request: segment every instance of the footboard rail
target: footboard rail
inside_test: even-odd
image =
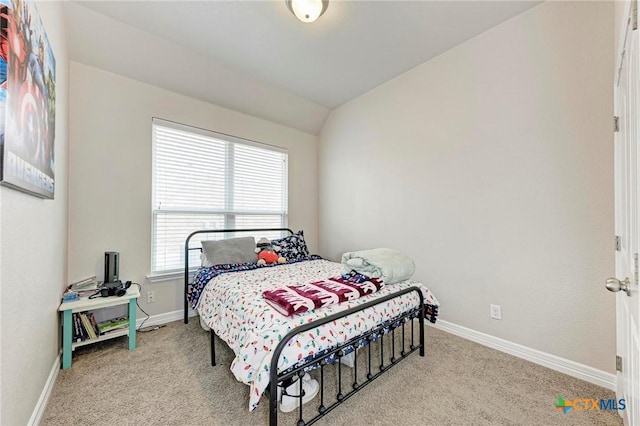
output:
[[[392,367],[415,351],[419,351],[421,357],[425,355],[424,323],[426,309],[422,292],[419,287],[413,286],[366,303],[295,328],[283,338],[274,351],[270,366],[269,401],[269,426],[276,426],[278,413],[278,385],[297,376],[299,385],[296,398],[299,398],[297,410],[298,414],[297,426],[311,425]],[[301,333],[336,320],[343,319],[352,314],[412,292],[417,292],[420,304],[392,320],[383,322],[372,329],[341,344],[312,359],[278,374],[278,363],[282,352],[292,338]],[[302,378],[306,372],[320,368],[319,387],[320,401],[315,414],[306,422],[303,416],[303,403]],[[350,352],[364,346],[368,347],[367,373],[362,382],[358,384],[358,364],[356,359],[354,363],[353,383],[343,386],[341,358]],[[324,367],[334,362],[337,366],[337,393],[334,401],[325,406]],[[372,366],[372,343],[380,339],[380,365]],[[385,365],[384,346],[384,334],[391,334],[391,353],[389,364]],[[414,339],[414,321],[417,317],[419,324],[419,341],[416,346]],[[405,326],[410,323],[411,337],[408,349],[405,345]],[[397,349],[395,336],[396,330],[401,328],[402,344]]]

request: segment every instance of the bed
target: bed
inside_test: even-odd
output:
[[[297,234],[287,228],[220,230],[200,230],[189,235],[185,243],[184,322],[188,323],[188,306],[196,310],[210,330],[211,365],[215,365],[215,346],[216,336],[227,344],[236,355],[230,369],[236,378],[250,387],[249,410],[255,409],[265,394],[269,399],[269,421],[271,425],[277,425],[278,407],[278,385],[291,382],[292,378],[301,378],[310,371],[319,370],[320,396],[310,419],[304,420],[303,411],[308,405],[298,403],[297,425],[312,424],[413,352],[425,353],[424,320],[435,322],[438,312],[438,302],[430,291],[422,284],[412,279],[385,286],[373,294],[345,302],[286,317],[268,304],[262,296],[263,291],[284,285],[309,282],[339,275],[343,272],[343,265],[303,253],[283,264],[259,265],[250,262],[217,264],[198,269],[190,282],[190,257],[193,262],[193,252],[202,252],[202,247],[192,238],[218,234],[259,233],[265,234],[279,232],[290,237]],[[343,358],[356,351],[368,355],[368,362],[353,364],[352,383],[343,383]],[[334,399],[326,398],[324,372],[330,365],[337,369],[337,389]],[[300,385],[299,397],[302,401],[302,380],[297,380]],[[372,366],[372,359],[381,364]],[[366,370],[358,373],[358,368]]]

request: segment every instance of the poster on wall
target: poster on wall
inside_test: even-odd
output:
[[[54,187],[55,93],[55,58],[34,1],[20,0],[0,0],[0,180],[1,184],[44,198],[54,199]]]

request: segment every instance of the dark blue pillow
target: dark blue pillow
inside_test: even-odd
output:
[[[287,261],[300,260],[309,257],[309,253],[302,230],[294,234],[280,239],[272,240],[271,243],[275,251],[281,256],[287,259]]]

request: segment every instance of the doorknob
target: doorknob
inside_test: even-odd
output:
[[[605,282],[605,286],[608,290],[612,292],[625,291],[628,296],[631,296],[631,288],[629,279],[628,277],[621,281],[615,278],[608,278]]]

